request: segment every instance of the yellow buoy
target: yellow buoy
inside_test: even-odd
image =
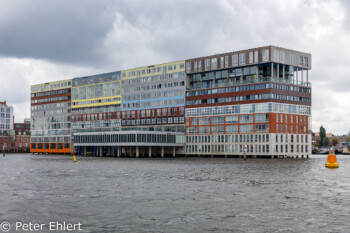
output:
[[[76,158],[74,154],[73,157],[73,162],[76,162]]]
[[[329,151],[329,154],[327,158],[327,162],[325,164],[326,167],[329,168],[338,168],[339,166],[339,162],[338,164],[336,156],[334,152],[335,151]]]

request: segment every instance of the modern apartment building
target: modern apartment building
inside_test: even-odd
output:
[[[106,83],[99,88],[103,90],[101,95],[108,100],[99,102],[100,107],[93,112],[94,116],[87,116],[85,121],[82,115],[80,119],[76,114],[78,112],[87,114],[80,108],[76,109],[76,105],[72,103],[73,117],[73,126],[74,144],[77,149],[77,153],[100,155],[106,154],[111,155],[151,156],[158,154],[163,156],[166,154],[184,153],[184,116],[185,94],[185,79],[184,61],[169,63],[120,71],[114,73],[115,78],[112,83]],[[91,124],[91,129],[86,131],[76,126],[85,124],[86,121],[96,121]],[[74,90],[79,86],[75,83],[85,78],[73,79],[73,101],[75,94]],[[88,77],[92,80],[96,80],[96,76]],[[90,89],[91,84],[85,88]]]
[[[72,83],[72,129],[75,141],[74,142],[78,154],[83,153],[85,154],[90,153],[97,155],[111,153],[108,149],[115,149],[115,147],[111,147],[105,150],[99,143],[87,143],[88,141],[81,140],[86,137],[92,141],[96,138],[103,132],[119,132],[121,129],[120,118],[118,118],[116,113],[119,113],[121,109],[121,72],[115,72],[78,78],[73,78]]]
[[[14,118],[13,111],[13,107],[7,105],[6,101],[0,101],[0,134],[7,133],[9,133],[13,128],[13,122]]]
[[[307,72],[311,69],[311,54],[296,51],[273,46],[256,48],[149,66],[103,74],[72,79],[71,101],[72,115],[72,126],[68,120],[65,137],[72,137],[74,151],[79,154],[108,155],[147,156],[162,155],[237,156],[241,155],[273,157],[278,156],[308,156],[311,152],[311,137],[309,133],[311,121],[311,86]],[[32,143],[37,149],[31,152],[39,152],[36,143],[43,143],[43,147],[54,131],[46,126],[47,116],[43,107],[38,107],[49,103],[36,102],[47,92],[51,95],[57,95],[49,90],[42,90],[38,87],[53,84],[32,85]],[[33,132],[38,134],[34,140]],[[55,111],[57,106],[50,105]]]
[[[61,153],[59,154],[71,153],[71,80],[64,80],[60,81],[41,84],[31,86],[31,135],[30,142],[31,140],[30,151],[34,153]]]
[[[309,54],[272,46],[263,47],[186,60],[187,85],[186,100],[186,154],[213,155],[241,155],[245,153],[252,156],[290,156],[307,155],[311,153],[311,137],[309,133],[311,112],[311,86],[308,80],[308,71],[311,67],[311,55]]]

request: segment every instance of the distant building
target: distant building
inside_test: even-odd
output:
[[[26,118],[23,123],[14,123],[14,130],[15,134],[14,143],[14,152],[29,152],[30,150],[30,119]]]
[[[28,135],[0,135],[0,151],[13,152],[29,152],[30,150],[30,143],[29,145],[30,140],[30,136]]]
[[[15,146],[14,142],[9,135],[0,135],[0,149],[1,151],[5,150],[6,151],[13,150]]]
[[[30,150],[30,136],[28,135],[17,135],[15,136],[14,145],[14,152],[29,152]]]
[[[4,102],[0,102],[0,151],[13,152],[30,152],[30,119],[26,118],[23,123],[14,123],[14,108],[7,105],[6,101],[2,101]]]
[[[13,128],[13,107],[7,105],[6,101],[1,102],[0,100],[0,134],[7,133],[9,133]]]
[[[24,120],[24,124],[29,124],[29,126],[31,122],[30,118],[25,118]]]
[[[29,135],[30,133],[30,123],[14,123],[14,127],[13,128],[15,132],[16,136],[17,134],[20,135]]]

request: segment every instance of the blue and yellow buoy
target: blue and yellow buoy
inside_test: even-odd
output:
[[[325,167],[330,168],[338,168],[339,166],[339,162],[338,164],[336,156],[334,152],[335,151],[329,151],[328,157],[327,158],[327,162],[325,163]]]

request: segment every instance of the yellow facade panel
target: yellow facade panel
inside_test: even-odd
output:
[[[180,60],[182,61],[178,61],[160,64],[130,69],[125,70],[121,71],[121,74],[122,80],[137,78],[142,77],[147,77],[156,75],[160,75],[164,73],[171,73],[184,72],[185,70],[185,60]],[[166,72],[164,72],[164,69],[166,69]]]
[[[71,109],[72,108],[82,108],[87,107],[102,106],[118,104],[121,104],[121,95],[117,95],[119,96],[113,96],[97,98],[80,100],[72,101]],[[116,100],[117,99],[119,100]],[[101,101],[103,102],[100,102]]]
[[[66,80],[52,82],[44,83],[41,84],[31,85],[31,93],[35,93],[40,92],[49,91],[62,89],[71,88],[71,86],[72,80],[70,79]]]
[[[110,105],[121,104],[121,101],[113,101],[115,102],[99,103],[92,104],[78,105],[72,105],[71,107],[72,109],[77,108],[95,107],[96,106],[106,106]]]

